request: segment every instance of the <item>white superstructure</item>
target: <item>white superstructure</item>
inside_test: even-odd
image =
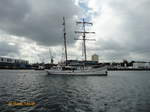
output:
[[[150,68],[150,62],[134,62],[133,64],[133,68]]]

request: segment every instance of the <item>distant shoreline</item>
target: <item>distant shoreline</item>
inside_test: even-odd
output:
[[[33,69],[29,69],[17,68],[18,69],[14,68],[0,68],[0,70],[35,70]]]
[[[150,71],[150,69],[142,68],[108,68],[108,71]]]
[[[150,71],[150,69],[146,69],[142,68],[143,69],[131,68],[108,68],[108,71]],[[16,68],[0,68],[0,70],[36,70],[34,69],[30,69]]]

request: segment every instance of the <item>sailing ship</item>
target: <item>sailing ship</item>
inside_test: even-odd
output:
[[[77,75],[82,76],[107,76],[107,68],[106,66],[102,67],[96,66],[91,66],[91,65],[89,66],[85,63],[87,62],[86,49],[86,40],[90,40],[88,39],[86,39],[86,33],[96,33],[94,32],[87,32],[85,29],[85,24],[89,24],[93,25],[91,24],[93,23],[87,22],[83,19],[83,21],[80,21],[76,23],[78,24],[82,24],[83,26],[83,31],[75,31],[75,33],[81,33],[83,38],[78,40],[83,40],[84,56],[85,59],[84,59],[83,63],[78,65],[79,66],[73,66],[68,64],[67,49],[66,34],[66,29],[65,24],[66,26],[65,19],[63,16],[63,22],[64,30],[63,28],[64,34],[64,40],[65,56],[65,64],[63,65],[58,66],[50,70],[47,70],[47,73],[50,75],[68,75],[68,76],[72,75],[77,76]]]

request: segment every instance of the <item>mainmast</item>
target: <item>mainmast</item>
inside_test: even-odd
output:
[[[67,66],[67,49],[66,36],[66,30],[65,26],[66,28],[65,24],[66,26],[65,21],[65,17],[63,17],[63,24],[62,24],[64,27],[64,31],[63,29],[64,33],[64,41],[65,53],[65,62]]]
[[[94,32],[87,32],[85,28],[86,23],[87,24],[92,25],[94,24],[90,22],[86,22],[84,19],[84,17],[82,21],[77,21],[76,24],[79,25],[77,24],[82,24],[83,26],[83,31],[75,31],[75,33],[81,33],[82,35],[82,39],[75,39],[78,40],[83,40],[83,44],[84,56],[85,60],[84,58],[85,63],[87,60],[86,45],[86,40],[96,40],[94,39],[88,39],[86,38],[86,34],[91,33],[96,33]]]

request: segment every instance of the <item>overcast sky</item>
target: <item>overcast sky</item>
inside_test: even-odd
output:
[[[131,0],[39,0],[0,0],[0,56],[10,57],[29,60],[31,62],[43,61],[49,62],[49,47],[52,53],[55,58],[55,63],[62,59],[63,49],[63,32],[62,19],[64,15],[66,19],[67,40],[68,44],[68,51],[69,59],[83,59],[82,52],[82,45],[81,41],[76,41],[73,39],[79,36],[74,34],[75,29],[76,30],[80,28],[76,26],[75,21],[79,20],[84,17],[87,20],[93,22],[93,26],[89,29],[96,32],[96,34],[87,36],[87,37],[96,39],[96,42],[87,42],[87,49],[88,59],[90,60],[91,55],[95,53],[99,55],[100,61],[121,61],[124,59],[131,60],[150,61],[150,9],[150,0],[139,0],[135,1]]]

